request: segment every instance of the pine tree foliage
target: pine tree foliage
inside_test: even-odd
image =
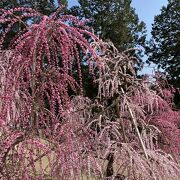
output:
[[[26,7],[32,8],[41,13],[46,15],[50,15],[52,13],[56,10],[58,6],[63,6],[61,5],[67,6],[67,0],[56,0],[58,1],[52,0],[7,0],[2,0],[0,3],[0,8],[8,9],[20,7]]]
[[[165,70],[165,71],[169,76],[173,85],[179,86],[180,76],[180,30],[179,26],[180,12],[180,4],[179,0],[168,0],[168,2],[167,6],[162,7],[161,12],[159,15],[155,16],[151,34],[152,34],[152,37],[147,48],[147,52],[149,56],[149,57],[148,61],[157,64],[159,68],[161,68]]]
[[[89,24],[102,39],[106,40],[110,40],[115,44],[118,49],[122,51],[129,48],[143,46],[145,41],[145,26],[144,22],[140,21],[139,20],[138,16],[135,12],[135,11],[136,10],[131,7],[131,0],[111,0],[113,1],[105,0],[79,0],[79,6],[75,6],[71,8],[71,13],[73,13],[77,16],[81,17],[82,18],[91,19],[90,23]]]

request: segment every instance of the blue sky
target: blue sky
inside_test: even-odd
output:
[[[132,0],[132,6],[136,9],[136,13],[137,13],[140,19],[141,20],[145,22],[146,24],[148,37],[146,38],[150,38],[151,27],[151,23],[152,24],[154,20],[154,16],[160,14],[160,8],[161,10],[162,6],[166,6],[168,1],[166,0]]]
[[[162,6],[166,6],[168,2],[168,0],[132,0],[132,6],[136,9],[136,13],[138,14],[140,20],[144,21],[146,25],[147,29],[147,40],[150,39],[151,35],[150,33],[151,31],[151,26],[154,20],[154,16],[160,14],[160,8],[161,10]],[[142,73],[152,74],[154,69],[150,68],[155,66],[153,65],[152,64],[151,67],[146,67],[143,69]],[[70,6],[77,5],[78,3],[78,1],[76,0],[68,0],[68,5]],[[145,61],[147,57],[145,55],[144,60]]]
[[[140,20],[144,21],[146,23],[147,33],[147,40],[150,39],[151,35],[151,30],[152,24],[154,20],[154,16],[160,14],[160,9],[161,11],[162,6],[166,6],[168,2],[168,0],[132,0],[132,6],[136,9],[136,13],[138,14]],[[154,69],[155,65],[153,64],[152,64],[149,66],[145,64],[144,68],[143,68],[142,72],[139,73],[142,74],[150,74],[148,75],[154,74]],[[143,57],[144,61],[147,59],[147,56],[145,56]]]

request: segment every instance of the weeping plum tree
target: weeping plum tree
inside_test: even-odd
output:
[[[86,149],[86,137],[81,137],[81,135],[76,139],[74,132],[79,123],[75,125],[71,118],[68,118],[68,111],[71,111],[70,98],[68,92],[71,90],[75,92],[82,91],[82,80],[79,53],[79,48],[87,56],[91,55],[96,59],[95,53],[86,39],[85,36],[97,39],[93,34],[87,31],[86,27],[83,26],[83,22],[78,21],[75,17],[69,16],[63,16],[59,19],[57,19],[60,9],[50,17],[44,16],[29,8],[17,8],[10,10],[1,10],[1,15],[0,22],[8,24],[5,30],[1,35],[1,45],[2,49],[1,54],[1,115],[2,141],[1,160],[0,172],[2,176],[10,179],[14,176],[30,179],[32,175],[45,179],[46,169],[42,170],[42,174],[39,175],[36,168],[35,162],[41,160],[43,156],[48,156],[48,165],[50,165],[49,174],[53,177],[65,176],[71,174],[79,173],[80,169],[76,167],[78,163],[80,167],[86,160],[83,158],[81,162],[78,153]],[[15,23],[22,22],[24,17],[32,17],[39,18],[39,23],[28,26],[11,41],[8,48],[3,50],[3,43],[8,33]],[[74,63],[78,66],[79,81],[76,81],[72,74]],[[42,136],[47,139],[44,145],[37,138]],[[48,154],[51,150],[55,153],[52,158]],[[12,161],[8,161],[7,155],[12,156]],[[73,27],[68,25],[73,23],[77,26]],[[63,148],[59,148],[64,140]],[[47,142],[53,142],[52,146]],[[42,161],[39,168],[42,169]],[[6,164],[7,168],[3,165]],[[29,157],[26,157],[27,153]]]
[[[138,61],[134,58],[129,56],[129,51],[119,53],[112,43],[104,43],[91,33],[83,22],[72,16],[62,15],[59,18],[60,8],[51,17],[45,16],[29,8],[17,8],[9,10],[1,10],[0,23],[5,25],[6,29],[1,34],[0,73],[0,179],[80,179],[86,178],[113,179],[129,177],[127,179],[169,179],[178,178],[180,174],[179,170],[178,157],[180,153],[179,140],[179,134],[180,114],[171,109],[171,89],[165,89],[156,82],[154,83],[155,89],[151,89],[147,82],[137,78],[133,68]],[[98,86],[98,97],[92,100],[83,96],[83,79],[81,71],[81,63],[85,58],[89,64],[89,71],[94,77],[94,81]],[[37,18],[36,24],[26,25],[24,30],[17,34],[8,47],[4,48],[3,44],[8,33],[15,24],[23,21],[25,17]],[[78,79],[74,76],[74,72],[78,73]],[[73,91],[75,95],[71,95]]]

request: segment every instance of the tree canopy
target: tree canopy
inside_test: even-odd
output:
[[[35,9],[39,12],[43,13],[45,15],[49,15],[54,12],[56,11],[54,10],[56,10],[58,6],[63,5],[67,7],[67,0],[57,0],[59,1],[51,0],[7,0],[9,1],[5,0],[2,0],[0,3],[0,8],[8,9],[16,7],[27,7]]]
[[[120,51],[122,51],[128,48],[133,48],[139,46],[143,46],[145,41],[145,23],[139,20],[138,16],[135,12],[135,10],[131,5],[131,0],[111,0],[113,1],[105,0],[78,0],[79,4],[79,6],[75,6],[71,8],[71,13],[82,18],[90,19],[90,23],[89,24],[101,38],[106,40],[108,39],[112,41]]]
[[[148,57],[148,62],[152,62],[158,65],[158,67],[165,70],[165,71],[169,76],[173,83],[174,84],[176,84],[179,80],[180,82],[180,30],[179,26],[180,14],[180,5],[179,0],[168,0],[168,5],[163,7],[162,6],[161,12],[159,15],[155,16],[153,25],[151,33],[152,37],[146,50],[147,53],[149,58]]]

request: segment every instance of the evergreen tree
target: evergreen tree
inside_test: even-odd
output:
[[[67,7],[67,0],[57,0],[59,1],[51,0],[7,0],[9,1],[5,0],[2,0],[0,3],[0,8],[8,9],[16,7],[29,7],[35,9],[39,12],[40,12],[45,15],[49,15],[54,12],[56,11],[54,10],[56,10],[58,6],[63,5]]]
[[[142,46],[144,46],[145,40],[145,26],[144,22],[140,21],[139,20],[138,16],[135,12],[135,9],[131,7],[131,0],[110,0],[78,0],[79,4],[79,6],[75,6],[70,9],[73,14],[82,18],[90,19],[90,23],[89,24],[101,38],[106,40],[108,39],[112,41],[116,46],[119,50],[124,50],[128,48],[132,48]]]
[[[180,23],[179,24],[180,16],[180,1],[178,0],[168,0],[168,4],[169,5],[162,7],[161,12],[159,15],[155,16],[154,21],[154,22],[151,33],[152,37],[146,50],[147,54],[149,55],[148,62],[152,62],[158,65],[158,68],[164,69],[165,71],[169,76],[171,81],[174,85],[179,86],[178,83],[180,83],[180,27],[179,29]]]

